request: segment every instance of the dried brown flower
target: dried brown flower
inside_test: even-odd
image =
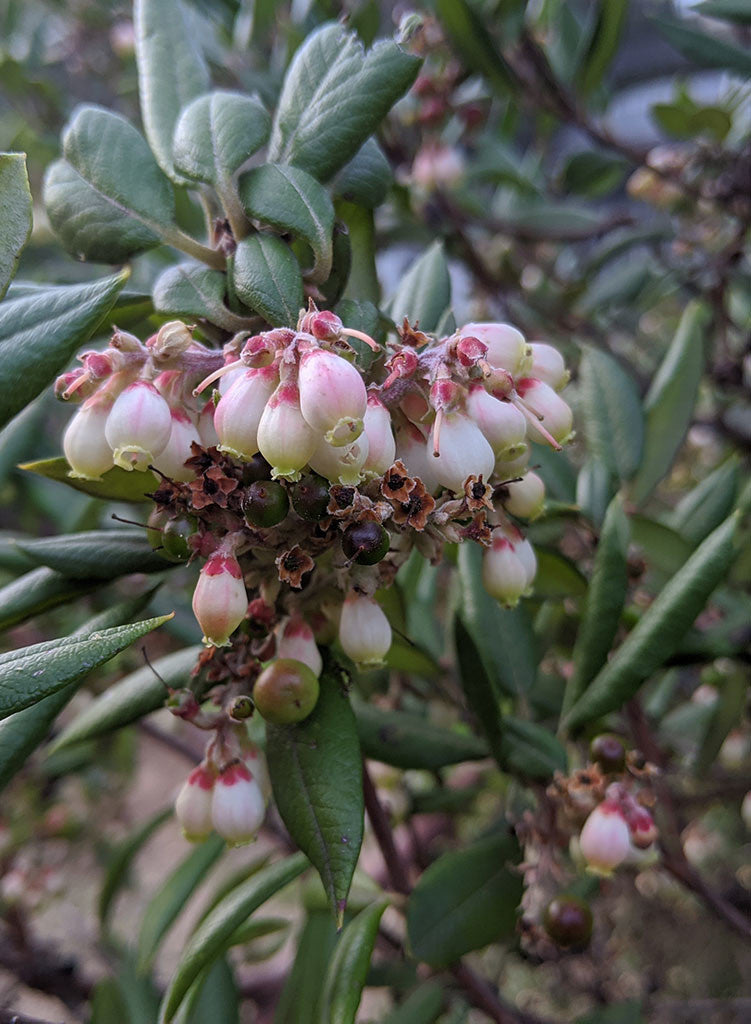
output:
[[[383,496],[393,503],[399,504],[407,502],[410,492],[416,487],[417,481],[409,477],[407,470],[402,461],[398,459],[383,476],[380,489]]]
[[[300,589],[302,585],[302,577],[316,566],[314,560],[301,549],[299,545],[295,545],[290,549],[284,552],[275,559],[280,581],[285,582],[295,589]]]

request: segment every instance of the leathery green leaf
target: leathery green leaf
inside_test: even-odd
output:
[[[274,1024],[314,1024],[316,1017],[316,1008],[336,940],[336,926],[327,910],[309,910],[299,936],[294,962],[286,980],[275,1011]]]
[[[630,479],[638,469],[641,459],[644,440],[644,424],[639,393],[633,380],[610,355],[603,351],[587,346],[585,350],[580,369],[580,378],[584,417],[584,428],[591,453],[624,481]]]
[[[177,170],[191,179],[214,185],[221,194],[232,188],[232,178],[249,157],[266,143],[270,130],[270,116],[258,98],[239,93],[221,90],[215,90],[194,100],[182,112],[175,128],[173,143],[173,156]]]
[[[232,267],[232,276],[235,290],[239,298],[252,309],[259,313],[273,326],[295,326],[303,301],[303,282],[299,265],[290,247],[276,236],[257,234],[243,240],[238,244]]]
[[[697,544],[731,512],[738,489],[740,473],[737,457],[731,457],[718,467],[679,501],[670,519],[670,524],[691,544]]]
[[[236,332],[246,329],[249,325],[249,321],[232,312],[225,304],[227,278],[223,272],[211,269],[197,262],[183,262],[167,269],[156,280],[153,287],[153,305],[159,312],[182,317],[201,317],[226,330]]]
[[[4,630],[15,624],[49,609],[72,600],[96,589],[103,584],[101,580],[71,580],[59,573],[44,567],[31,570],[0,589],[0,630]]]
[[[32,201],[26,168],[25,153],[0,153],[0,204],[3,210],[3,229],[0,241],[0,300],[4,296],[15,273],[18,261],[31,233],[32,223]]]
[[[318,1011],[318,1024],[354,1024],[364,987],[381,917],[388,903],[379,901],[361,911],[344,929],[339,937],[327,971]]]
[[[489,752],[485,744],[470,733],[460,732],[435,725],[418,715],[399,711],[387,711],[359,701],[355,706],[358,732],[364,755],[375,760],[406,769],[436,770],[441,767],[470,760],[480,760],[488,756]]]
[[[96,579],[107,580],[135,572],[152,573],[166,570],[174,566],[150,547],[143,530],[130,529],[116,530],[89,531],[53,537],[16,541],[17,546],[38,565],[46,566],[72,579]]]
[[[403,318],[407,317],[413,325],[417,323],[422,331],[435,331],[441,318],[451,303],[451,285],[447,263],[442,244],[436,241],[415,261],[402,277],[396,292],[388,305],[388,312],[397,325],[401,325]]]
[[[149,494],[156,490],[158,483],[157,477],[150,471],[141,472],[124,470],[119,467],[115,467],[103,474],[99,480],[85,480],[69,476],[70,467],[65,458],[61,456],[21,464],[18,468],[54,480],[64,483],[74,489],[98,498],[111,501],[144,502],[150,501]]]

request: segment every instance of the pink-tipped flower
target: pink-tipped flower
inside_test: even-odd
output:
[[[527,590],[529,585],[528,568],[517,553],[511,540],[500,530],[495,530],[490,547],[484,551],[482,573],[484,587],[489,594],[505,607],[511,608],[516,606],[520,598]]]
[[[167,477],[177,481],[188,481],[195,478],[195,470],[185,466],[186,460],[192,457],[191,445],[200,441],[198,429],[191,419],[181,409],[171,408],[172,425],[169,441],[164,449],[154,462],[154,466]]]
[[[405,422],[397,429],[396,446],[396,456],[405,465],[410,477],[421,479],[426,490],[432,494],[436,492],[439,486],[435,466],[436,461],[431,452],[423,434],[415,425],[409,422]]]
[[[362,478],[362,471],[368,455],[368,438],[364,433],[357,440],[344,447],[334,447],[323,439],[319,442],[309,461],[313,470],[333,483],[337,483],[348,486],[356,485]]]
[[[243,752],[242,756],[245,764],[260,788],[265,801],[267,802],[270,798],[272,793],[272,789],[269,771],[264,753],[254,746],[250,747],[244,746]]]
[[[220,550],[211,555],[202,568],[193,596],[192,607],[197,620],[203,632],[203,641],[208,646],[229,646],[229,638],[245,616],[249,604],[239,563],[235,557]]]
[[[198,419],[198,431],[201,445],[206,448],[216,446],[220,443],[214,422],[215,410],[215,404],[211,399],[205,403]]]
[[[185,838],[191,841],[201,841],[212,832],[212,800],[215,778],[212,772],[204,765],[200,765],[192,770],[177,797],[175,805],[175,814],[182,828]]]
[[[534,472],[530,471],[519,480],[511,482],[505,485],[506,494],[502,499],[504,507],[511,515],[526,519],[534,519],[542,513],[545,503],[545,486],[543,480]]]
[[[112,397],[105,393],[96,393],[86,400],[69,422],[63,438],[63,448],[65,456],[70,466],[69,475],[74,478],[90,480],[97,480],[114,465],[112,449],[106,438],[105,429],[113,403]]]
[[[222,770],[217,777],[212,797],[211,814],[214,830],[231,845],[242,845],[255,839],[265,816],[265,800],[260,785],[246,765],[240,762],[235,762]]]
[[[533,439],[542,443],[550,443],[550,435],[559,446],[566,443],[572,438],[573,416],[571,408],[547,383],[535,378],[525,378],[517,381],[517,392],[527,410],[534,414],[528,418],[527,432]]]
[[[537,561],[533,546],[526,537],[525,539],[520,533],[517,538],[512,541],[515,553],[525,570],[527,585],[524,594],[530,591],[537,572]]]
[[[105,435],[112,450],[115,464],[127,470],[135,469],[144,471],[165,448],[170,438],[172,423],[169,405],[152,384],[144,380],[137,380],[126,387],[115,400],[106,423]]]
[[[541,380],[557,391],[563,390],[570,378],[570,373],[566,368],[563,356],[556,348],[548,344],[540,342],[534,342],[529,345],[532,352],[532,364],[528,376]]]
[[[495,458],[492,448],[475,422],[462,412],[449,412],[443,418],[439,428],[434,426],[432,436],[434,472],[441,485],[456,493],[461,492],[465,482],[469,476],[482,476],[486,482],[494,471]]]
[[[220,450],[242,459],[251,459],[258,451],[258,429],[264,410],[278,383],[278,374],[273,365],[242,372],[218,402],[214,415],[214,426],[218,436]]]
[[[320,433],[310,426],[301,411],[299,389],[293,382],[281,382],[265,406],[258,428],[258,444],[261,455],[272,465],[272,476],[295,480],[299,479],[302,468],[308,463],[320,440]]]
[[[346,598],[342,608],[339,626],[339,641],[346,654],[354,661],[363,666],[376,666],[382,663],[391,646],[392,632],[387,618],[379,604],[371,597],[352,592]]]
[[[460,338],[475,337],[487,345],[486,359],[491,366],[505,370],[514,377],[527,372],[531,363],[529,347],[520,331],[508,324],[500,323],[471,323],[462,327],[458,333]]]
[[[640,850],[648,849],[656,840],[658,836],[658,830],[651,813],[648,809],[637,804],[627,816],[627,821],[630,831],[632,844]]]
[[[362,469],[366,472],[382,476],[394,463],[396,456],[396,445],[391,423],[391,417],[389,411],[376,395],[372,394],[368,396],[367,407],[364,419],[364,435],[367,439],[368,445],[368,454]]]
[[[472,384],[467,399],[467,413],[477,425],[489,443],[496,458],[514,459],[526,450],[526,418],[514,405],[507,401],[501,400],[488,393],[483,384]]]
[[[275,629],[277,658],[294,659],[303,663],[311,669],[317,677],[321,674],[322,667],[322,658],[314,637],[313,631],[306,621],[300,616],[294,616],[280,622]]]
[[[308,424],[318,433],[324,435],[326,441],[333,446],[343,446],[357,439],[362,432],[367,403],[367,395],[363,379],[354,365],[336,354],[323,349],[314,348],[304,352],[300,361],[298,380],[301,412]]]
[[[594,873],[607,876],[627,858],[631,847],[629,827],[617,802],[606,799],[591,812],[584,825],[579,840],[580,851],[587,863],[588,869]]]

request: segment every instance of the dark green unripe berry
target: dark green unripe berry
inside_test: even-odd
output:
[[[295,511],[302,519],[312,522],[320,520],[326,513],[330,498],[328,482],[322,477],[316,474],[311,473],[305,475],[292,486],[291,493],[292,505]]]
[[[382,525],[374,521],[366,521],[350,525],[345,531],[342,538],[342,546],[346,557],[364,565],[373,565],[380,561],[389,550],[390,540],[389,534]]]
[[[155,550],[163,548],[163,537],[162,532],[169,518],[166,509],[154,508],[148,517],[147,524],[148,527],[146,535],[150,546]]]
[[[269,528],[277,525],[286,518],[289,508],[289,499],[285,488],[277,481],[266,480],[253,483],[248,489],[243,504],[243,509],[246,520],[250,526],[261,528]]]
[[[613,734],[600,734],[591,741],[590,754],[593,761],[598,764],[605,773],[617,773],[625,770],[626,752],[624,742]]]
[[[189,540],[196,532],[196,521],[184,516],[169,519],[163,528],[162,539],[164,554],[172,560],[177,561],[187,561],[191,553]]]
[[[272,467],[260,453],[256,453],[253,457],[244,462],[242,469],[242,483],[247,486],[258,481],[266,480],[270,480]]]
[[[562,894],[551,901],[544,914],[544,928],[550,938],[558,945],[565,948],[586,946],[591,936],[593,919],[590,907],[583,901],[572,895]]]
[[[304,663],[294,659],[282,658],[273,661],[263,670],[256,680],[253,691],[253,699],[258,712],[269,722],[279,725],[287,725],[299,722],[308,717],[317,703],[319,692],[319,682],[313,671]]]

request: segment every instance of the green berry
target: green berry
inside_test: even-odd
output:
[[[277,725],[287,725],[299,722],[308,717],[317,703],[319,692],[319,682],[313,671],[302,662],[287,658],[273,660],[257,678],[253,691],[253,699],[258,711],[265,720]]]
[[[292,486],[291,493],[292,505],[296,513],[304,520],[314,522],[320,520],[326,513],[330,498],[328,482],[322,477],[316,474],[311,473],[305,475]]]
[[[266,480],[253,483],[248,489],[243,505],[243,509],[246,520],[250,526],[261,528],[269,528],[277,525],[286,518],[289,508],[289,499],[285,488],[277,481]]]
[[[162,542],[165,555],[175,561],[187,561],[191,553],[189,539],[196,533],[196,524],[194,520],[184,516],[168,519],[163,529]]]
[[[266,480],[270,480],[272,467],[259,452],[245,461],[242,468],[242,483],[247,486],[258,481]]]
[[[551,901],[546,909],[543,923],[548,936],[558,945],[565,948],[586,946],[591,936],[593,919],[590,907],[586,903],[574,896],[567,894],[562,894]]]
[[[342,538],[342,546],[346,557],[364,565],[372,565],[381,561],[388,551],[390,544],[390,538],[388,533],[381,524],[374,521],[367,521],[350,525],[345,531]]]

